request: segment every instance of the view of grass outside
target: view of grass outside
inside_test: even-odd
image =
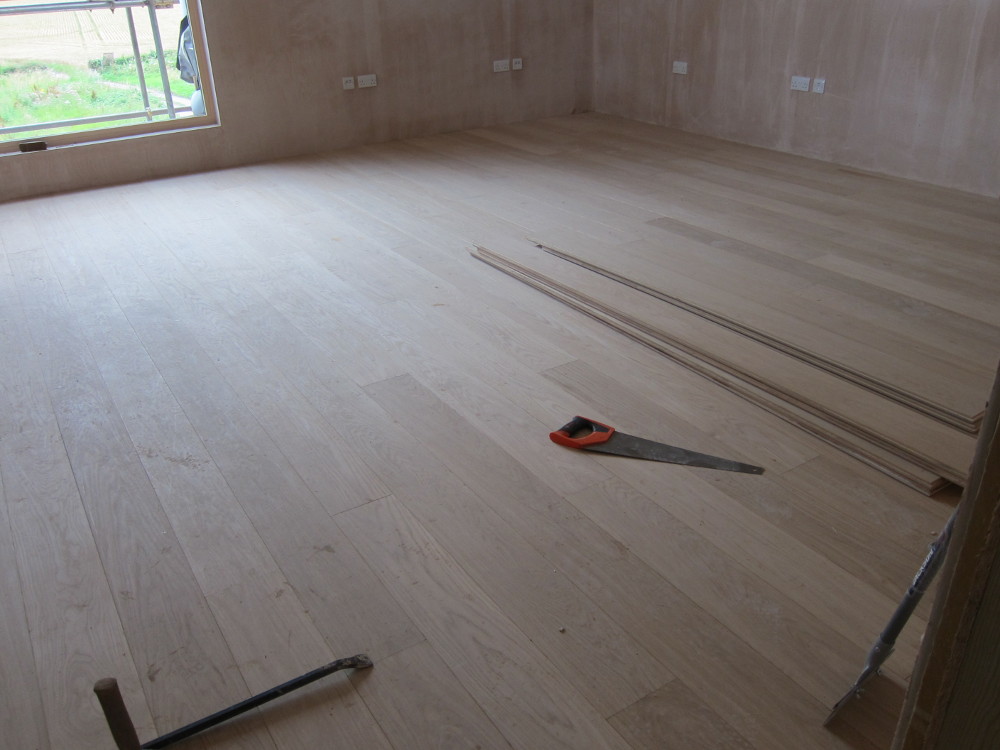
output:
[[[0,128],[143,111],[145,107],[124,12],[104,10],[0,17]],[[177,37],[182,12],[176,8],[157,12],[171,92],[175,107],[189,106],[194,86],[182,80],[176,67]],[[165,109],[166,99],[152,37],[152,30],[145,8],[134,13],[150,109]],[[63,133],[144,122],[147,118],[143,116],[136,119],[7,133],[0,133],[0,141],[37,139]],[[165,115],[153,119],[167,119]]]

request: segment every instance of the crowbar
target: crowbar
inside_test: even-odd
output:
[[[337,671],[350,668],[365,669],[374,666],[372,661],[365,653],[337,660],[201,719],[140,745],[135,729],[123,701],[117,682],[114,678],[103,678],[94,684],[94,691],[99,700],[118,750],[159,750],[253,709]]]

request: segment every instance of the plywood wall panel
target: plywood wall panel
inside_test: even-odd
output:
[[[595,23],[596,76],[595,105],[600,111],[988,195],[1000,195],[1000,140],[995,125],[1000,109],[1000,4],[994,0],[797,0],[595,0],[595,19],[608,18],[616,13],[622,21],[617,27]],[[791,75],[826,78],[826,94],[791,92]],[[635,37],[660,28],[664,54],[651,55]],[[628,89],[641,67],[649,87],[638,97],[616,96],[614,92]],[[672,60],[688,60],[688,76],[671,74]],[[654,107],[645,96],[660,100]]]
[[[39,194],[237,165],[391,139],[554,116],[591,109],[593,57],[591,0],[297,0],[293,3],[243,3],[236,0],[206,0],[203,6],[222,127],[0,157],[0,201]],[[343,91],[341,77],[376,73],[379,85],[373,89]],[[516,56],[525,59],[525,70],[494,75],[491,60]]]

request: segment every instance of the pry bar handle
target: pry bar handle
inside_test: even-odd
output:
[[[584,449],[590,446],[605,443],[609,440],[615,432],[615,428],[581,416],[575,416],[570,422],[548,435],[552,441],[562,446],[579,449]]]

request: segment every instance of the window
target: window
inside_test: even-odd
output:
[[[216,123],[215,110],[198,0],[0,0],[0,153],[31,150]]]

